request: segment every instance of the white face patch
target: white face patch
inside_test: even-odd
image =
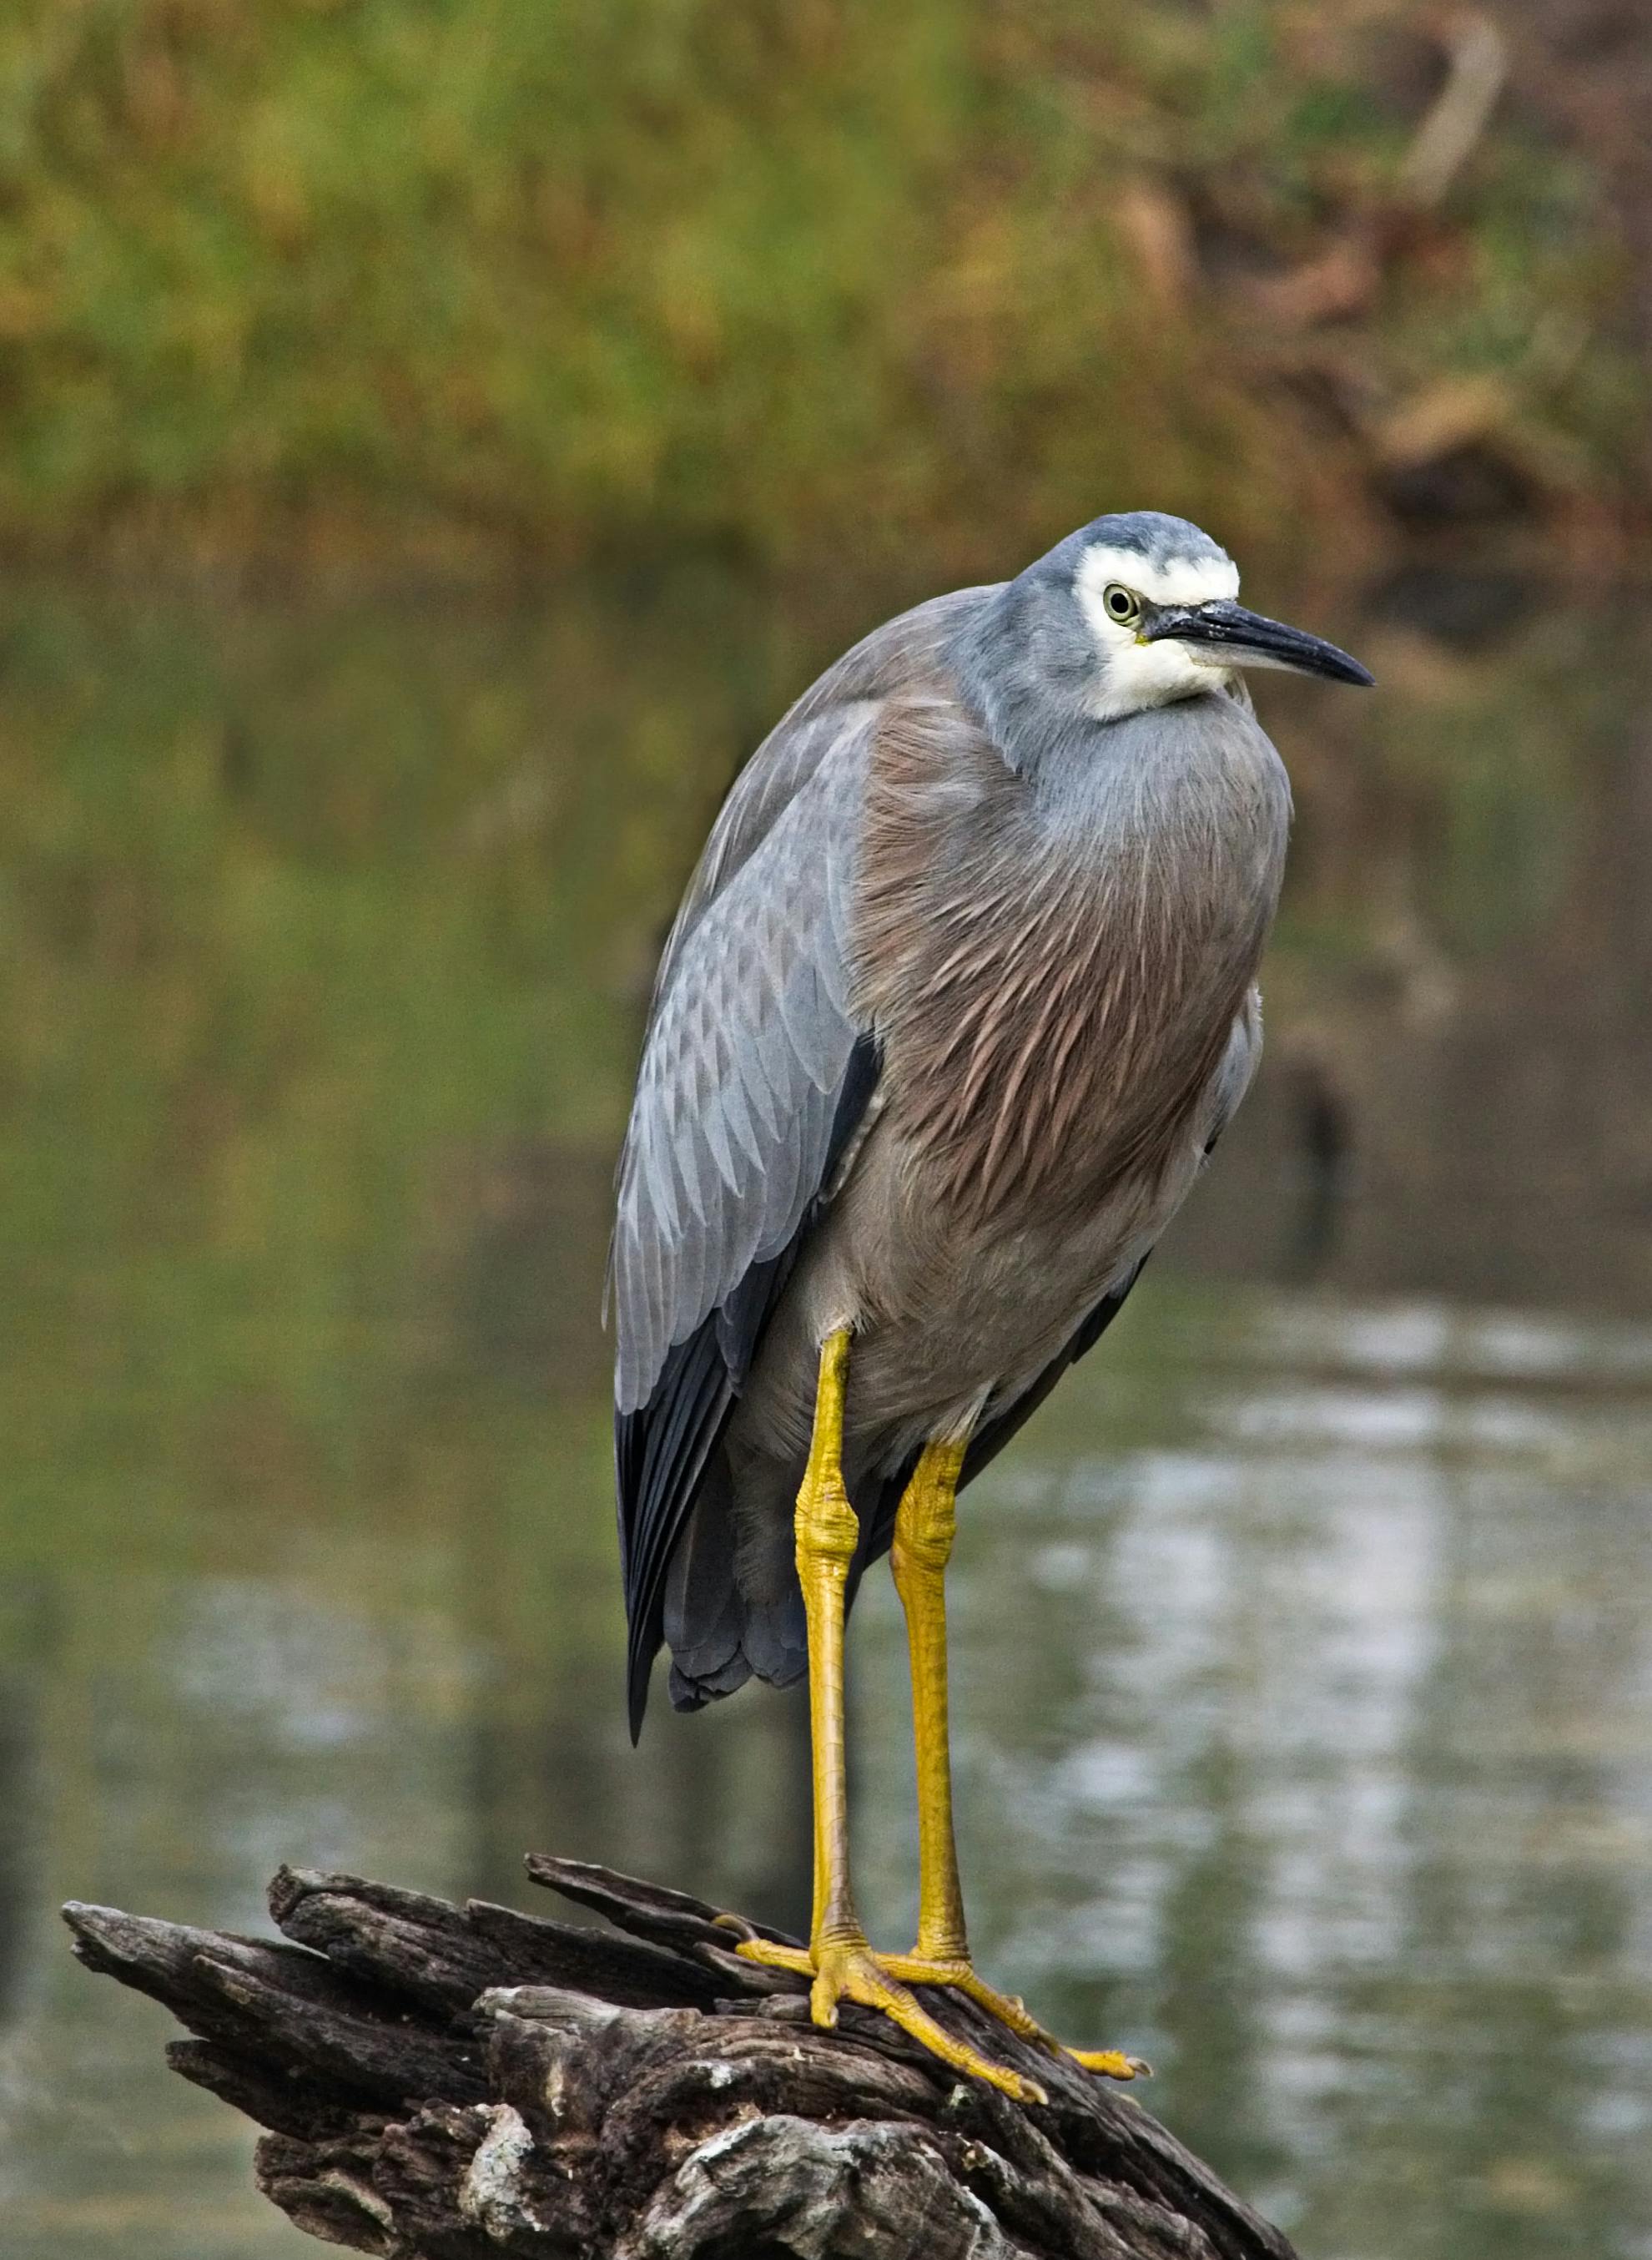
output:
[[[1241,582],[1237,567],[1226,554],[1169,559],[1161,565],[1154,564],[1134,551],[1097,543],[1085,551],[1076,578],[1082,601],[1092,590],[1098,603],[1105,586],[1117,582],[1154,604],[1191,604],[1236,597]]]
[[[1110,719],[1209,690],[1232,671],[1218,654],[1169,639],[1155,642],[1141,641],[1138,628],[1114,620],[1105,609],[1105,590],[1115,583],[1155,604],[1193,604],[1237,597],[1239,569],[1226,555],[1172,558],[1157,566],[1134,551],[1097,543],[1085,552],[1074,584],[1080,606],[1107,664],[1091,710],[1097,719]]]

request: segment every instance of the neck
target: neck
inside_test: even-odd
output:
[[[1119,685],[1116,705],[1103,703],[1108,683],[1099,671],[1092,639],[1063,612],[1054,612],[1037,590],[1017,580],[998,590],[986,609],[959,631],[950,656],[963,699],[1011,771],[1034,783],[1052,782],[1078,763],[1092,770],[1105,767],[1115,748],[1114,729],[1164,707],[1221,692],[1233,680],[1213,669],[1157,683],[1158,696],[1133,695],[1133,686]],[[1170,647],[1159,647],[1162,662]]]
[[[994,597],[984,613],[962,631],[951,655],[963,699],[1012,772],[1033,779],[1047,769],[1057,747],[1070,754],[1075,735],[1099,737],[1108,726],[1097,722],[1089,706],[1093,693],[1094,653],[1088,642],[1054,622],[1024,581],[1008,582]]]

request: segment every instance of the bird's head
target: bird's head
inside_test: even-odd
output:
[[[1239,570],[1226,553],[1201,529],[1184,520],[1157,512],[1140,511],[1104,516],[1069,537],[1020,576],[1027,592],[1024,619],[1051,664],[1051,687],[1078,696],[1090,719],[1108,721],[1217,689],[1235,669],[1272,668],[1362,685],[1373,682],[1366,669],[1340,648],[1312,634],[1251,611],[1238,604]]]

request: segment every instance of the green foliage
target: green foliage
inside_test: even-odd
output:
[[[1314,509],[1347,472],[1303,439],[1220,298],[1166,292],[1130,217],[1134,193],[1169,183],[1194,211],[1211,182],[1237,183],[1293,255],[1319,217],[1382,184],[1405,133],[1312,11],[1248,0],[1209,14],[1156,4],[1105,10],[1068,0],[1003,11],[980,0],[15,0],[0,29],[0,533],[33,547],[85,550],[111,534],[205,554],[383,547],[567,558],[709,541],[781,565],[835,538],[855,571],[922,554],[933,571],[1004,555],[1109,502],[1184,507],[1254,540]],[[1585,204],[1549,195],[1549,170],[1530,158],[1482,165],[1465,190],[1466,260],[1394,311],[1413,375],[1483,361],[1570,276],[1563,304],[1602,288]],[[1540,254],[1521,268],[1532,198],[1547,199]]]

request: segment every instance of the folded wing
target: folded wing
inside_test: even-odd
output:
[[[905,616],[848,654],[787,717],[740,774],[714,829],[662,958],[621,1167],[609,1286],[617,1329],[616,1430],[620,1545],[630,1629],[629,1678],[633,1734],[640,1725],[652,1659],[660,1644],[665,1573],[777,1298],[876,1083],[876,1045],[855,1012],[850,972],[856,838],[864,761],[883,698],[932,658],[966,591]]]

